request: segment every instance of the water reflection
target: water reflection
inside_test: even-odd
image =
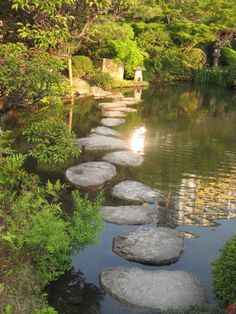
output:
[[[139,154],[144,155],[145,138],[146,128],[144,126],[135,129],[131,139],[131,148],[133,151],[134,152]]]
[[[74,270],[67,272],[56,281],[51,284],[48,288],[48,300],[49,304],[55,308],[59,313],[68,314],[76,314],[80,313],[93,314],[99,314],[101,311],[101,302],[104,298],[104,294],[98,287],[91,283],[87,282],[82,272],[76,272]]]
[[[229,173],[227,175],[223,170],[223,174],[220,178],[199,176],[193,175],[188,175],[188,178],[183,179],[180,186],[180,190],[174,198],[174,206],[177,210],[177,219],[178,223],[187,225],[208,226],[214,225],[214,220],[236,218],[236,167],[232,167]]]

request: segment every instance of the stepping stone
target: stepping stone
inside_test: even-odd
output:
[[[124,97],[121,101],[131,104],[134,104],[142,102],[142,100],[132,97]]]
[[[142,205],[138,206],[133,205],[130,205],[126,206],[105,206],[100,209],[100,212],[105,222],[121,225],[126,225],[130,224],[131,225],[148,224],[154,221],[156,218],[158,210],[156,205],[150,205],[146,206]]]
[[[139,201],[143,203],[157,203],[162,204],[166,202],[165,197],[158,191],[154,190],[147,186],[142,183],[136,181],[126,180],[115,185],[112,191],[112,196],[122,199],[127,200],[135,201]]]
[[[164,270],[158,271],[149,271],[131,267],[116,267],[107,269],[100,273],[100,284],[103,289],[113,297],[129,307],[154,312],[164,311],[171,308],[176,310],[187,309],[191,306],[201,306],[207,303],[206,293],[202,283],[198,277],[196,277],[191,273],[183,271],[168,271]]]
[[[119,137],[120,135],[120,133],[119,132],[107,127],[101,126],[99,126],[91,130],[91,133],[98,134],[96,135],[110,136]]]
[[[104,117],[111,118],[121,118],[126,117],[126,114],[120,111],[116,111],[115,110],[111,111],[107,111],[102,114]]]
[[[106,108],[106,109],[109,113],[110,111],[115,112],[112,110],[115,110],[121,112],[130,113],[137,112],[137,109],[126,107],[118,107],[116,108]]]
[[[126,107],[126,103],[124,102],[113,102],[109,103],[101,103],[97,105],[101,107],[104,109],[112,109],[120,107]]]
[[[126,142],[122,140],[117,138],[99,135],[93,135],[85,138],[81,138],[77,140],[77,144],[78,146],[90,151],[99,150],[111,150],[124,149],[128,149],[130,145]]]
[[[151,228],[140,227],[138,228],[121,234],[114,238],[113,239],[113,252],[122,257],[130,261],[133,261],[149,265],[168,265],[174,263],[178,261],[183,251],[184,240],[182,235],[180,231],[173,229],[161,227]]]
[[[103,157],[103,160],[110,162],[117,165],[127,166],[131,166],[136,167],[141,166],[144,160],[144,159],[142,156],[131,151],[120,151],[118,152],[109,153]]]
[[[112,127],[120,125],[124,123],[125,121],[125,119],[117,118],[104,118],[101,120],[101,124],[105,126]]]
[[[105,162],[86,162],[88,163],[83,163],[77,166],[69,168],[66,172],[66,178],[73,184],[78,187],[80,186],[83,187],[95,186],[99,186],[110,180],[117,174],[116,169],[112,164]]]

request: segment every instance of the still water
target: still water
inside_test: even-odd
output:
[[[169,199],[167,207],[160,210],[157,226],[167,226],[196,234],[198,237],[194,239],[186,239],[184,253],[178,262],[169,266],[146,266],[127,261],[115,255],[112,251],[112,238],[122,232],[135,228],[134,226],[118,226],[106,223],[104,231],[99,235],[99,244],[74,253],[73,258],[73,270],[67,273],[48,287],[49,303],[61,313],[98,314],[115,314],[138,313],[138,311],[127,308],[103,292],[99,286],[99,273],[106,268],[118,265],[133,266],[152,270],[156,269],[183,270],[189,271],[200,277],[205,285],[210,303],[215,301],[212,290],[211,261],[217,257],[223,244],[236,233],[236,97],[232,91],[226,90],[221,91],[214,87],[204,88],[187,85],[156,86],[142,91],[135,91],[135,97],[141,96],[144,101],[136,106],[138,112],[129,114],[124,124],[116,128],[129,143],[132,150],[144,155],[144,162],[142,166],[136,169],[117,167],[118,176],[104,187],[107,205],[128,204],[110,197],[110,189],[117,183],[125,179],[136,180],[158,189]],[[91,99],[77,99],[73,107],[54,110],[49,108],[30,114],[21,114],[16,121],[14,117],[9,117],[5,123],[10,125],[14,124],[19,133],[30,122],[48,115],[61,115],[67,122],[71,124],[78,137],[88,136],[91,128],[99,124],[101,114],[97,105],[99,101]],[[58,178],[64,179],[64,171],[68,164],[59,169],[36,168],[35,164],[29,162],[28,168],[41,176],[42,180]],[[100,160],[105,152],[83,153],[79,162],[96,160]],[[78,164],[78,160],[70,162],[70,165]],[[128,91],[129,96],[133,96],[134,91]],[[92,198],[95,191],[88,191]],[[19,134],[19,144],[21,138]]]

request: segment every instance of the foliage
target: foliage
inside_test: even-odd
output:
[[[96,86],[100,87],[106,90],[106,89],[110,89],[115,85],[115,81],[113,77],[108,73],[97,70],[94,74],[90,75],[90,80],[91,84],[95,85]]]
[[[226,307],[231,303],[236,303],[236,234],[232,239],[226,242],[223,248],[220,253],[220,256],[213,263],[213,283],[215,295],[218,301],[221,306]]]
[[[0,156],[3,152],[5,154],[9,154],[13,153],[12,144],[13,146],[14,140],[12,136],[13,131],[2,131],[0,128]]]
[[[193,81],[203,84],[211,84],[221,86],[231,86],[233,81],[236,77],[236,68],[229,69],[219,68],[220,67],[213,68],[205,67],[201,69],[193,69],[192,72]]]
[[[4,107],[2,108],[9,108],[20,105],[25,104],[45,103],[49,97],[56,97],[61,95],[63,91],[63,79],[61,72],[63,69],[63,63],[54,57],[50,56],[48,53],[34,49],[27,49],[27,47],[22,44],[7,44],[1,46],[0,53],[0,61],[2,64],[0,74],[0,97],[3,97]]]
[[[163,314],[227,314],[227,311],[223,309],[221,309],[216,305],[207,305],[203,306],[199,306],[201,307],[195,306],[197,307],[190,307],[189,309],[181,310],[168,310],[163,312]]]
[[[70,215],[63,212],[61,202],[61,196],[66,187],[58,181],[54,183],[48,181],[46,185],[41,185],[37,176],[28,173],[22,168],[26,157],[20,154],[0,158],[0,214],[2,227],[0,231],[0,272],[3,285],[0,295],[0,309],[12,309],[12,313],[33,313],[38,308],[37,313],[54,313],[52,309],[45,307],[44,299],[40,291],[48,282],[55,279],[71,266],[70,256],[73,249],[81,248],[95,241],[96,233],[101,229],[102,225],[99,209],[102,205],[103,198],[100,193],[93,204],[86,195],[83,199],[76,191],[72,194],[73,211]]]
[[[136,41],[129,40],[125,41],[119,40],[115,40],[111,42],[113,43],[114,49],[116,53],[116,58],[119,60],[123,61],[125,64],[125,69],[128,76],[128,77],[133,76],[135,68],[140,65],[143,65],[144,60],[147,56],[147,53],[141,50],[138,46]]]
[[[89,57],[76,55],[72,57],[73,71],[73,76],[78,77],[83,77],[93,73],[94,71],[94,69],[93,62],[88,58]]]
[[[71,132],[68,125],[62,121],[59,121],[51,119],[47,119],[39,122],[34,122],[23,134],[26,138],[28,142],[32,144],[32,148],[30,149],[28,154],[36,159],[41,163],[60,163],[65,162],[69,158],[74,158],[79,156],[80,152],[79,148],[75,145],[76,140],[76,136],[73,131]]]
[[[236,67],[236,51],[230,48],[226,47],[225,47],[221,49],[221,53],[222,57],[221,56],[221,61],[223,64],[223,65],[231,67]]]

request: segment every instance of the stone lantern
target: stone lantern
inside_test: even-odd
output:
[[[140,66],[138,66],[135,70],[135,72],[134,81],[138,82],[142,82],[143,80],[143,72],[144,68]]]
[[[214,46],[213,55],[213,67],[214,67],[218,66],[218,62],[221,55],[220,48],[220,43],[218,42],[216,42]]]

